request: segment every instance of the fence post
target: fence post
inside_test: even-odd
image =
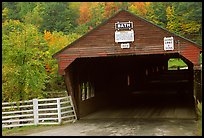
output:
[[[33,99],[33,108],[34,120],[34,124],[37,125],[38,125],[39,122],[38,117],[38,99]]]
[[[73,105],[72,97],[70,96],[68,96],[72,107],[73,107],[74,115],[75,115],[75,119],[77,119],[77,117],[74,104]]]
[[[61,109],[60,102],[60,98],[57,98],[57,103],[58,117],[58,123],[61,124]]]

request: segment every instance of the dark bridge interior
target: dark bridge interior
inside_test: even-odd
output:
[[[140,117],[138,118],[155,116],[163,118],[174,117],[178,118],[181,117],[194,117],[194,109],[193,86],[193,70],[190,63],[188,70],[168,70],[168,60],[170,57],[176,55],[166,55],[160,54],[162,55],[120,56],[109,57],[89,58],[79,58],[72,63],[71,68],[74,68],[73,74],[74,94],[80,118],[97,111],[102,111],[102,109],[108,111],[115,111],[115,114],[119,110],[125,109],[124,110],[126,114],[121,113],[124,118],[131,114],[131,117]],[[101,115],[106,117],[111,115]]]

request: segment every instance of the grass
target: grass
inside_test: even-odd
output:
[[[181,67],[187,67],[187,64],[180,58],[170,58],[168,62],[168,68],[172,68]],[[202,64],[202,54],[201,52],[199,59],[199,63]]]
[[[2,135],[9,135],[11,133],[15,133],[19,132],[33,128],[41,127],[39,126],[23,126],[25,127],[21,127],[7,128],[2,128]]]
[[[170,60],[169,58],[168,64],[168,68],[177,67],[187,67],[187,65],[182,59],[176,58],[171,58]]]
[[[2,136],[14,136],[25,135],[29,134],[33,132],[37,132],[48,129],[48,128],[52,128],[57,126],[61,126],[59,125],[36,125],[38,126],[33,125],[31,126],[24,126],[20,127],[8,128],[2,128]]]

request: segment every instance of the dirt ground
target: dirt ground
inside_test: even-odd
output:
[[[12,135],[19,136],[196,136],[197,134],[197,123],[195,120],[189,119],[134,119],[101,119],[97,120],[91,119],[83,119],[79,120],[74,123],[70,123],[59,126],[48,126],[41,128],[37,128],[28,130],[23,132],[10,134]]]
[[[143,101],[133,106],[110,106],[90,114],[78,120],[74,123],[69,123],[59,126],[42,126],[19,132],[20,133],[12,133],[8,135],[17,136],[198,136],[198,124],[196,120],[194,108],[189,100],[185,100],[185,98],[179,98],[177,101],[174,97],[170,98],[168,95],[168,98],[162,100],[160,99],[150,98],[155,100],[148,103]],[[181,102],[179,101],[184,100]]]

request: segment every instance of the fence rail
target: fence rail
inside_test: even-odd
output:
[[[2,103],[2,128],[16,127],[21,126],[35,125],[42,124],[40,125],[47,124],[58,124],[70,122],[74,122],[77,119],[76,116],[75,110],[70,96],[66,96],[68,97],[55,98],[43,99],[35,99],[27,101],[12,102],[10,103],[8,102]]]

